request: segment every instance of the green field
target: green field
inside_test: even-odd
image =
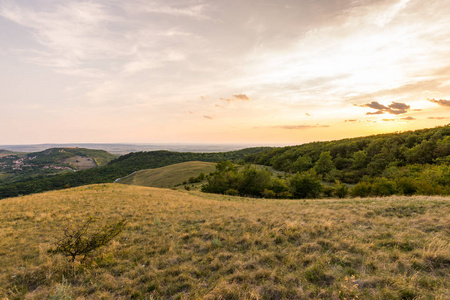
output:
[[[172,187],[183,184],[183,182],[188,182],[191,177],[196,177],[203,173],[206,175],[215,171],[215,163],[195,161],[191,161],[167,166],[161,168],[141,170],[134,173],[119,180],[118,183],[135,185],[153,187],[158,187],[165,188]]]
[[[450,198],[420,196],[329,200],[276,200],[247,198],[117,184],[100,184],[0,200],[0,299],[275,299],[450,299]],[[81,224],[91,216],[99,217],[99,225],[125,218],[129,221],[123,233],[82,264],[78,260],[72,265],[65,256],[47,254],[68,227]]]

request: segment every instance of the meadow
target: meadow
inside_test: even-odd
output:
[[[181,185],[183,182],[188,183],[190,178],[197,177],[202,173],[209,174],[216,170],[216,164],[211,162],[191,161],[170,165],[160,168],[140,170],[129,175],[117,181],[118,183],[154,187],[163,187],[167,188]]]
[[[396,196],[377,198],[282,200],[260,199],[117,184],[99,184],[0,200],[0,299],[296,299],[450,299],[450,198],[437,196]],[[98,226],[126,218],[128,223],[124,231],[105,247],[101,248],[84,263],[71,263],[67,257],[48,253],[66,228],[79,225],[91,216],[99,217]]]

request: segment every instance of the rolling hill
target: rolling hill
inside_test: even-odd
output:
[[[272,299],[448,299],[450,295],[450,234],[447,227],[450,222],[450,205],[448,197],[429,197],[423,196],[333,200],[307,200],[303,201],[255,199],[117,184],[99,184],[8,199],[0,201],[0,299]],[[105,247],[99,249],[82,265],[78,260],[73,264],[65,257],[48,253],[67,228],[78,226],[92,216],[97,217],[96,227],[124,218],[128,221],[124,231]]]
[[[215,163],[195,161],[191,161],[153,169],[149,169],[137,171],[117,181],[118,183],[135,185],[153,187],[159,187],[164,188],[173,187],[188,182],[190,178],[199,176],[201,173],[208,174],[215,171]]]
[[[0,150],[0,158],[2,158],[6,156],[13,155],[22,155],[22,156],[26,154],[27,153],[21,152],[17,152],[1,149]]]

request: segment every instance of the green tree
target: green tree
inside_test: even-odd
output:
[[[239,175],[238,191],[241,195],[262,196],[264,190],[269,188],[271,183],[271,173],[266,170],[259,170],[252,166],[247,166]]]
[[[320,155],[314,167],[314,170],[319,174],[325,174],[329,172],[335,168],[330,152],[331,151],[325,151],[320,154]]]
[[[291,179],[289,183],[293,197],[296,198],[317,198],[320,194],[323,188],[320,180],[314,172],[304,172],[302,173],[296,173]]]
[[[294,172],[301,172],[309,170],[313,165],[312,160],[309,156],[299,156],[295,162],[292,165],[290,169]]]

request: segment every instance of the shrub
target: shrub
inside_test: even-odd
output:
[[[294,198],[317,198],[320,194],[323,188],[319,178],[318,178],[314,172],[305,172],[303,173],[298,173],[293,176],[290,181],[290,185],[292,192]]]
[[[392,182],[385,178],[379,178],[373,183],[372,190],[372,194],[376,196],[387,196],[395,194],[395,188],[393,183]]]
[[[351,196],[356,197],[367,197],[371,194],[372,186],[370,183],[366,182],[360,182],[353,187],[350,192]]]
[[[268,189],[265,189],[263,193],[263,197],[266,198],[274,198],[278,195],[273,191]]]
[[[323,188],[323,195],[326,197],[332,197],[334,195],[335,189],[334,187],[328,185],[324,185]]]
[[[231,189],[226,190],[225,194],[228,195],[234,196],[238,196],[239,194],[239,192],[237,190],[233,189],[229,188]]]
[[[417,186],[412,178],[403,177],[401,178],[397,178],[395,182],[396,188],[398,193],[405,195],[412,195],[416,193],[417,191]]]
[[[83,256],[82,262],[93,251],[105,245],[122,232],[126,224],[126,220],[123,219],[116,223],[108,224],[93,232],[89,232],[90,226],[94,223],[95,219],[94,217],[90,217],[86,222],[74,230],[68,229],[65,230],[64,235],[60,240],[56,242],[56,248],[48,251],[49,253],[58,254],[62,254],[65,256],[71,257],[73,263],[77,256]]]
[[[346,184],[341,183],[340,181],[336,181],[335,186],[335,188],[334,195],[338,197],[339,198],[345,198],[348,194],[348,190],[349,190]]]

